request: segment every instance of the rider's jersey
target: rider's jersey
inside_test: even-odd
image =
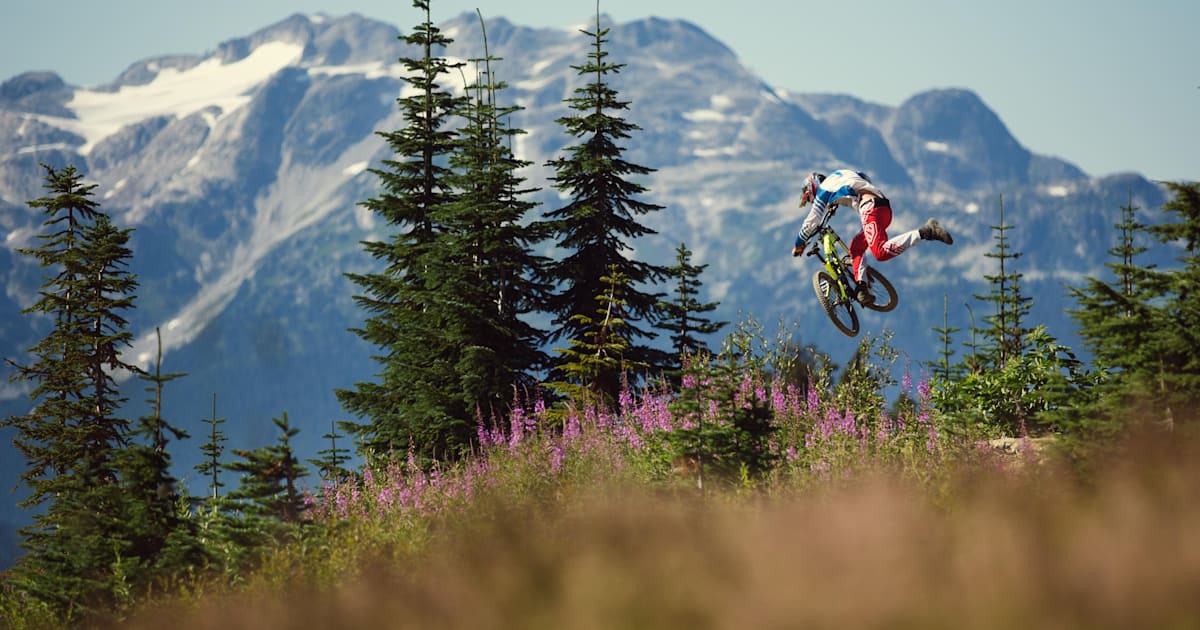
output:
[[[800,239],[807,241],[816,231],[823,220],[829,206],[835,204],[844,205],[857,209],[860,195],[865,192],[880,197],[884,197],[883,193],[873,185],[864,173],[848,169],[840,169],[830,173],[821,183],[813,200],[811,209],[801,228]]]

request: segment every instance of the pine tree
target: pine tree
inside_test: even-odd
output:
[[[414,0],[413,5],[424,13],[425,21],[403,40],[423,52],[420,58],[400,58],[409,74],[403,78],[411,88],[397,101],[407,125],[398,131],[383,133],[396,158],[383,161],[386,169],[371,169],[380,179],[384,192],[362,204],[397,232],[388,240],[363,242],[365,250],[382,264],[382,272],[348,275],[364,293],[354,299],[370,315],[355,334],[380,348],[378,382],[356,382],[354,389],[335,392],[344,408],[368,422],[356,426],[360,447],[379,457],[402,451],[412,443],[424,456],[449,455],[464,447],[459,436],[472,435],[467,417],[458,417],[462,399],[446,389],[456,382],[457,347],[444,333],[435,294],[438,290],[436,273],[445,250],[437,246],[438,235],[446,228],[437,223],[438,215],[455,201],[454,180],[446,161],[457,145],[457,132],[448,125],[451,115],[460,109],[461,101],[438,83],[454,66],[432,53],[452,42],[431,22],[429,0]],[[441,295],[443,302],[453,297]]]
[[[1196,332],[1200,319],[1200,183],[1166,183],[1175,196],[1163,207],[1168,219],[1154,226],[1136,223],[1132,202],[1123,209],[1120,242],[1109,254],[1121,261],[1108,264],[1115,277],[1112,285],[1090,277],[1084,287],[1072,290],[1080,306],[1071,313],[1081,325],[1080,333],[1094,353],[1099,366],[1109,371],[1110,379],[1102,391],[1101,410],[1115,420],[1137,422],[1147,416],[1168,428],[1194,417],[1195,392],[1200,390],[1200,350],[1200,336]],[[1165,269],[1137,265],[1133,258],[1146,249],[1135,246],[1134,237],[1142,232],[1167,247],[1178,248],[1177,268]],[[1103,427],[1112,430],[1118,425]]]
[[[682,242],[676,250],[676,264],[666,270],[667,277],[676,282],[674,300],[660,302],[660,308],[663,318],[656,327],[668,332],[675,352],[672,362],[668,364],[668,374],[674,374],[672,381],[677,383],[685,356],[709,352],[707,345],[698,336],[714,334],[728,323],[723,321],[713,322],[704,316],[719,307],[719,302],[701,303],[697,298],[701,284],[699,276],[709,265],[695,265],[691,263],[691,253]]]
[[[1154,295],[1141,289],[1150,269],[1137,266],[1136,257],[1148,250],[1135,242],[1136,235],[1147,227],[1137,221],[1131,193],[1129,203],[1121,207],[1121,220],[1113,225],[1117,232],[1117,244],[1106,252],[1113,261],[1104,264],[1113,275],[1111,284],[1089,276],[1083,286],[1069,288],[1079,307],[1067,310],[1079,324],[1079,334],[1093,355],[1093,364],[1107,376],[1095,392],[1099,400],[1100,408],[1089,408],[1077,419],[1090,431],[1107,431],[1117,427],[1111,423],[1092,424],[1106,415],[1123,415],[1129,411],[1120,394],[1123,379],[1135,366],[1136,349],[1147,343],[1151,332],[1143,317],[1143,309],[1154,300]]]
[[[115,385],[116,372],[138,373],[140,369],[121,360],[120,351],[133,338],[121,313],[132,308],[136,279],[125,269],[131,253],[127,246],[131,230],[115,228],[91,198],[95,186],[82,184],[83,175],[71,166],[60,170],[47,166],[46,188],[50,195],[31,202],[30,207],[43,209],[47,217],[41,248],[17,250],[38,260],[48,273],[38,300],[23,313],[46,316],[53,326],[47,336],[30,350],[34,362],[17,366],[16,380],[33,381],[32,409],[24,415],[9,417],[4,424],[16,430],[15,444],[28,463],[21,478],[30,495],[20,505],[33,510],[33,523],[22,529],[26,554],[14,569],[13,584],[73,618],[81,614],[102,616],[119,602],[118,588],[132,550],[122,518],[128,510],[118,471],[119,452],[126,444],[129,422],[116,414],[124,400]]]
[[[547,223],[565,255],[547,266],[546,278],[557,287],[557,292],[548,300],[543,310],[553,315],[551,339],[583,339],[587,324],[579,316],[586,318],[597,311],[597,297],[605,294],[597,270],[606,270],[615,265],[616,271],[628,279],[629,287],[623,296],[628,305],[626,324],[631,345],[626,355],[631,361],[647,364],[654,373],[667,366],[667,354],[644,343],[657,335],[649,328],[660,318],[659,299],[663,294],[642,290],[638,287],[657,283],[667,276],[665,268],[624,257],[624,252],[632,248],[632,240],[655,232],[637,222],[639,216],[662,208],[634,198],[645,191],[643,186],[625,178],[649,174],[653,170],[624,160],[619,142],[640,128],[614,114],[628,108],[628,103],[621,100],[606,78],[625,66],[608,61],[604,46],[608,29],[601,28],[598,13],[594,32],[582,31],[595,42],[587,64],[572,67],[589,82],[565,101],[575,113],[557,120],[569,135],[583,142],[566,149],[566,156],[548,161],[555,174],[550,178],[555,188],[570,198],[570,203],[547,214]],[[616,390],[606,391],[606,396],[615,397]]]

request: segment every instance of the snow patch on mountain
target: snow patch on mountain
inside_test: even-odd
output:
[[[407,74],[406,68],[400,63],[369,62],[360,64],[333,66],[315,66],[308,69],[310,76],[317,76],[360,75],[368,79],[390,78],[401,79]]]
[[[44,122],[74,132],[86,140],[79,152],[86,155],[100,142],[125,127],[155,116],[170,115],[182,118],[212,106],[220,108],[222,118],[239,109],[252,100],[254,88],[278,71],[299,61],[305,48],[298,43],[268,42],[259,46],[248,56],[234,63],[224,64],[214,57],[183,71],[172,68],[162,69],[152,82],[141,85],[127,85],[114,92],[85,90],[77,90],[66,106],[77,115],[77,119],[37,116]]]

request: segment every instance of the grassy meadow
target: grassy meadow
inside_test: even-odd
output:
[[[769,407],[776,430],[769,448],[778,455],[769,473],[758,478],[671,458],[666,435],[701,417],[672,412],[664,395],[624,395],[618,409],[570,409],[556,414],[536,405],[506,419],[506,427],[480,422],[481,453],[452,467],[425,471],[411,462],[364,470],[356,478],[313,494],[301,533],[266,556],[258,569],[232,580],[190,580],[132,612],[121,627],[186,629],[289,628],[1200,628],[1200,460],[1193,441],[1174,434],[1125,441],[1083,476],[1057,455],[1054,437],[1000,441],[942,429],[921,384],[908,411],[857,418],[840,400],[748,378],[741,383],[738,405]]]

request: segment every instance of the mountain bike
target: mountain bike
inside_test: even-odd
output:
[[[813,276],[813,288],[824,311],[837,328],[847,336],[855,337],[860,329],[855,296],[858,283],[854,281],[852,261],[848,247],[830,224],[838,206],[830,206],[807,255],[817,257],[823,264],[823,268],[816,271]],[[892,311],[898,304],[898,293],[889,280],[873,267],[867,267],[865,280],[875,299],[861,305],[862,307],[881,312]]]

